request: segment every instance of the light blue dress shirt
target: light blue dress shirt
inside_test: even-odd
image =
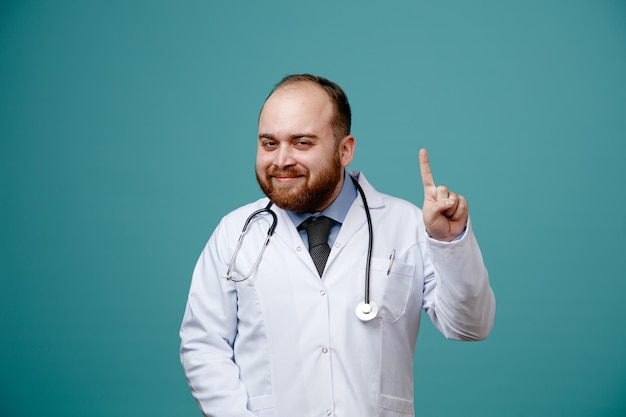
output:
[[[297,227],[308,218],[312,216],[316,217],[322,215],[328,217],[333,220],[329,234],[328,243],[332,247],[347,214],[353,202],[357,195],[357,189],[349,177],[348,172],[344,170],[344,182],[341,191],[335,200],[322,212],[313,213],[303,212],[287,212],[295,227]],[[308,239],[305,229],[299,231],[305,245],[308,250]]]

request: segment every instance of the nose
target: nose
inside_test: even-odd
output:
[[[279,168],[282,169],[289,166],[295,165],[296,162],[293,156],[292,150],[290,146],[286,144],[281,144],[281,145],[275,154],[274,164]]]

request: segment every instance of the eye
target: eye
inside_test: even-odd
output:
[[[261,142],[261,147],[263,147],[265,149],[272,149],[277,147],[277,142],[273,140],[266,139]]]
[[[295,146],[296,146],[299,148],[307,148],[311,146],[312,144],[313,143],[309,140],[305,139],[299,139],[295,142]]]

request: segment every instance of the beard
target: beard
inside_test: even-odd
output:
[[[342,168],[338,153],[335,153],[331,162],[320,170],[316,178],[311,178],[309,169],[290,167],[283,170],[270,168],[261,173],[257,170],[256,174],[257,182],[266,196],[277,206],[284,210],[296,212],[308,212],[313,213],[328,204],[342,178]],[[304,182],[296,185],[289,185],[275,184],[272,179],[274,175],[298,175],[304,177]]]

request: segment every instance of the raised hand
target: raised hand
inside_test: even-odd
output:
[[[436,186],[433,177],[429,163],[427,150],[421,149],[419,153],[419,158],[421,175],[424,188],[424,195],[423,214],[425,226],[428,233],[432,238],[442,241],[452,241],[465,230],[468,217],[468,205],[466,199],[462,196],[454,192],[449,191],[447,187],[442,185]]]

